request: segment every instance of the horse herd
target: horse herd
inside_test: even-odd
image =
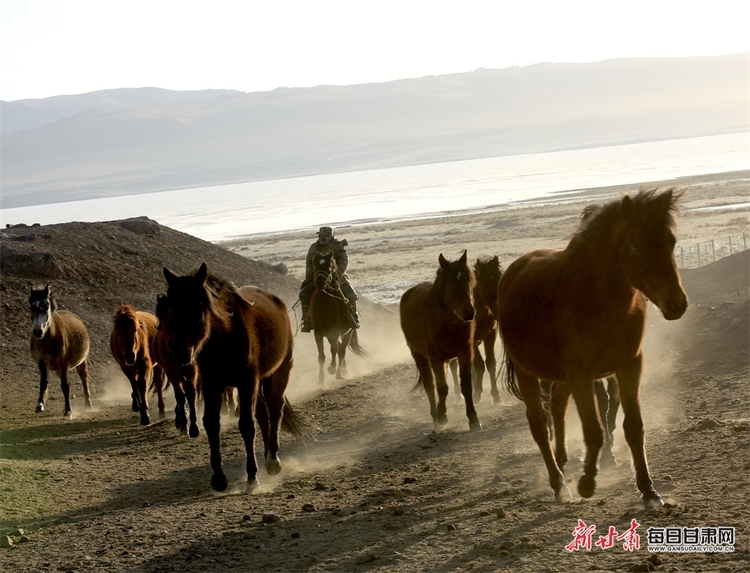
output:
[[[401,328],[418,370],[417,386],[426,392],[434,425],[447,424],[448,364],[464,402],[470,430],[482,429],[474,404],[481,398],[483,374],[489,372],[493,400],[500,403],[494,347],[498,333],[503,343],[506,389],[523,401],[531,433],[540,450],[557,501],[567,489],[562,471],[567,460],[565,416],[572,394],[581,420],[586,451],[578,492],[585,499],[594,495],[600,450],[607,445],[601,461],[612,461],[611,435],[618,402],[624,412],[623,429],[633,460],[637,486],[647,507],[664,505],[648,473],[639,394],[647,300],[653,301],[668,321],[680,318],[688,305],[674,259],[674,219],[679,193],[650,189],[584,209],[579,226],[566,248],[532,251],[513,262],[503,273],[498,258],[480,260],[471,268],[466,250],[456,262],[439,255],[436,279],[412,286],[403,294],[400,306]],[[158,395],[160,416],[164,417],[163,389],[171,383],[176,397],[175,424],[194,438],[198,433],[195,403],[198,395],[204,400],[203,425],[209,441],[213,488],[221,492],[227,488],[219,444],[221,402],[233,386],[238,390],[239,429],[246,446],[248,488],[259,489],[254,443],[256,421],[264,442],[266,472],[272,476],[282,469],[278,457],[280,428],[301,436],[304,423],[285,397],[293,360],[293,334],[286,306],[276,295],[251,286],[238,287],[208,272],[205,262],[194,273],[180,277],[164,266],[167,293],[158,295],[155,316],[124,305],[116,310],[110,346],[113,355],[132,384],[132,409],[139,412],[141,425],[150,423],[147,398],[149,380]],[[41,381],[37,412],[44,411],[48,369],[59,372],[65,401],[65,417],[71,414],[67,369],[76,368],[83,384],[86,406],[90,408],[86,360],[89,344],[84,324],[72,313],[58,309],[48,286],[31,289],[29,300],[33,324],[31,352],[40,369]],[[330,374],[345,375],[345,348],[364,354],[341,300],[328,282],[333,273],[330,260],[320,259],[317,300],[310,303],[323,382],[323,337],[331,342]],[[485,358],[478,351],[483,343]],[[554,431],[555,451],[550,440]]]

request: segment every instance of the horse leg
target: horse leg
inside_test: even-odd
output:
[[[458,355],[458,359],[461,388],[465,403],[467,417],[469,421],[470,430],[479,430],[481,427],[474,405],[472,379],[472,354],[473,346],[469,346],[468,351],[464,350]],[[445,390],[447,396],[448,389],[446,383]],[[444,367],[442,371],[444,374]],[[438,388],[440,388],[439,381]]]
[[[127,372],[125,372],[131,386],[131,410],[136,413],[140,411],[141,406],[140,395],[138,388],[137,373],[129,368]]]
[[[258,469],[255,454],[255,413],[258,408],[258,400],[257,393],[259,390],[259,381],[256,372],[251,372],[245,381],[238,388],[240,408],[240,415],[238,426],[245,445],[246,453],[246,461],[247,481],[249,492],[259,491],[260,487],[260,483],[258,477]]]
[[[584,498],[589,498],[593,496],[596,485],[595,480],[598,468],[598,456],[603,443],[603,430],[594,394],[594,381],[583,378],[572,379],[568,384],[573,395],[582,425],[586,452],[584,460],[584,474],[580,479],[578,485],[578,492]]]
[[[326,359],[324,349],[324,341],[323,334],[318,331],[319,330],[314,330],[315,341],[317,346],[318,353],[319,375],[318,382],[319,380],[319,386],[323,387],[325,383],[325,378],[324,367]]]
[[[446,363],[439,358],[431,356],[430,361],[435,383],[435,390],[437,394],[437,420],[438,424],[445,425],[448,421],[446,400],[449,390],[446,379]],[[463,387],[463,378],[462,365],[459,363],[461,381]],[[469,373],[469,388],[471,383],[470,378],[470,370]]]
[[[435,397],[435,393],[433,373],[428,359],[422,355],[412,351],[412,357],[414,358],[419,374],[419,380],[427,396],[430,406],[430,413],[433,420],[433,424],[437,429],[438,421],[438,415]]]
[[[566,417],[570,399],[571,393],[569,385],[564,383],[556,382],[551,385],[550,394],[550,410],[554,428],[555,450],[555,457],[559,468],[562,469],[567,462],[566,441]]]
[[[458,374],[458,363],[457,359],[453,359],[449,361],[449,366],[454,383],[454,393],[457,397],[461,398],[462,396],[461,391]]]
[[[136,381],[137,385],[137,391],[139,396],[140,425],[150,425],[150,417],[148,411],[148,404],[147,400],[148,388],[148,380],[151,374],[151,368],[149,368],[144,364],[140,364],[138,367],[138,372]]]
[[[259,397],[256,403],[255,416],[257,425],[260,429],[264,445],[264,456],[267,462],[267,472],[270,475],[275,475],[268,471],[268,458],[270,439],[270,430],[268,396],[270,395],[271,377],[260,380],[260,393],[262,399]],[[280,465],[278,469],[280,470]]]
[[[637,486],[643,497],[643,503],[647,508],[663,506],[663,501],[655,489],[650,475],[646,458],[644,433],[639,400],[640,377],[642,369],[642,355],[638,355],[631,365],[616,371],[620,400],[624,416],[622,425],[626,440],[630,448],[634,466]]]
[[[184,388],[185,394],[190,411],[189,417],[190,421],[189,429],[188,433],[189,437],[194,438],[198,437],[200,432],[197,423],[196,392],[197,375],[194,371],[192,380],[188,380],[188,381]],[[219,402],[219,415],[220,413],[221,402]],[[219,393],[219,400],[221,400],[221,393]]]
[[[70,388],[68,380],[68,369],[67,365],[63,365],[63,366],[60,370],[60,382],[61,388],[64,398],[65,403],[63,417],[64,418],[72,419],[72,408],[70,400]]]
[[[288,358],[273,375],[267,383],[265,396],[269,417],[268,427],[269,431],[265,454],[266,464],[266,470],[269,475],[276,475],[282,470],[278,455],[279,449],[279,433],[284,413],[285,401],[284,396],[289,382],[292,363],[291,350]]]
[[[337,351],[338,357],[338,364],[336,374],[336,379],[344,379],[346,372],[346,364],[345,359],[347,347],[349,340],[350,339],[342,337],[342,339],[338,343],[338,347]]]
[[[208,439],[210,450],[210,462],[213,473],[211,479],[211,485],[214,490],[219,491],[226,491],[228,484],[227,479],[222,468],[222,461],[220,449],[220,415],[222,396],[221,390],[212,388],[208,391],[204,390],[204,406],[203,425]]]
[[[500,395],[497,385],[497,380],[498,376],[497,369],[497,364],[495,352],[495,346],[497,335],[497,330],[493,329],[484,340],[485,363],[491,380],[491,396],[492,394],[494,404],[502,404],[504,403]]]
[[[165,383],[165,374],[163,368],[157,365],[153,368],[152,381],[155,387],[157,394],[159,414],[160,419],[166,419],[165,404],[163,395]]]
[[[594,384],[595,394],[604,432],[604,448],[603,448],[600,462],[603,467],[611,467],[617,465],[616,459],[612,450],[612,435],[609,426],[609,417],[611,416],[610,407],[610,397],[603,380],[596,380]]]
[[[483,378],[486,370],[485,366],[485,362],[476,345],[474,352],[472,374],[473,401],[477,403],[480,402],[483,390]]]
[[[331,361],[328,368],[328,373],[331,375],[335,375],[337,371],[336,366],[336,362],[338,354],[338,347],[339,345],[338,336],[333,336],[333,335],[329,338],[331,357]]]
[[[542,405],[540,383],[539,379],[516,366],[515,371],[520,393],[525,405],[526,415],[532,436],[538,445],[548,473],[550,485],[554,492],[556,501],[562,501],[562,488],[567,489],[562,471],[557,464],[550,441],[548,426],[548,417]]]
[[[88,373],[87,360],[85,360],[76,367],[83,388],[85,401],[84,406],[85,409],[91,409],[92,405],[91,398],[88,381]]]
[[[38,360],[38,368],[40,372],[40,390],[37,405],[35,409],[35,413],[40,413],[45,411],[45,403],[48,386],[48,367],[46,362],[42,360]]]
[[[179,430],[181,435],[187,434],[187,419],[185,411],[186,398],[184,390],[184,387],[186,383],[183,378],[174,377],[172,384],[176,402],[175,411],[175,427]]]
[[[609,403],[607,427],[613,446],[614,436],[614,431],[616,427],[616,418],[620,403],[619,392],[617,379],[614,375],[607,378],[607,391],[609,398]]]

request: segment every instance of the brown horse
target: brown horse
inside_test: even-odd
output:
[[[68,369],[75,368],[80,376],[85,396],[85,408],[91,408],[91,398],[89,390],[87,361],[90,345],[87,329],[79,317],[70,311],[57,309],[57,304],[50,290],[50,285],[46,284],[43,288],[30,288],[29,300],[31,317],[33,326],[30,347],[32,359],[37,363],[40,374],[40,389],[36,413],[44,412],[48,381],[48,370],[58,372],[65,401],[63,418],[72,418],[72,409],[70,401],[70,386],[68,380]]]
[[[134,412],[140,412],[140,425],[147,425],[151,422],[148,410],[148,388],[149,382],[158,396],[159,418],[165,418],[165,406],[163,398],[164,378],[163,368],[153,360],[153,350],[157,328],[157,318],[152,314],[136,310],[132,305],[121,305],[115,311],[113,328],[110,338],[110,349],[113,356],[130,382],[132,390],[132,408]]]
[[[282,300],[273,294],[251,287],[237,288],[229,282],[209,274],[205,262],[194,274],[179,277],[166,267],[162,270],[169,287],[164,302],[167,307],[166,319],[160,327],[167,340],[167,346],[175,363],[185,366],[193,364],[197,365],[204,404],[203,424],[210,444],[212,471],[211,486],[218,491],[224,491],[228,484],[222,466],[220,447],[220,411],[225,388],[230,386],[238,388],[240,415],[238,425],[245,444],[247,459],[247,480],[251,490],[259,488],[258,473],[254,448],[256,419],[260,427],[265,447],[266,470],[269,475],[279,474],[281,467],[278,457],[280,426],[297,435],[301,434],[301,421],[285,398],[293,361],[293,336],[286,307]]]
[[[594,380],[613,374],[617,377],[624,418],[623,428],[633,459],[637,485],[646,506],[662,506],[663,502],[653,486],[646,459],[639,393],[643,357],[641,349],[648,299],[658,306],[667,320],[680,319],[687,307],[687,301],[674,260],[674,214],[678,197],[672,189],[659,193],[652,189],[598,206],[586,207],[578,230],[565,249],[534,251],[519,258],[505,272],[500,282],[498,297],[499,325],[506,353],[506,369],[509,390],[524,401],[531,432],[541,451],[556,498],[561,499],[564,477],[551,448],[545,413],[540,400],[540,379],[564,382],[575,400],[582,423],[586,451],[583,475],[577,484],[580,495],[588,499],[594,494],[598,455],[603,442],[603,430],[594,395]]]
[[[324,349],[324,338],[330,343],[331,358],[328,373],[342,380],[346,375],[346,349],[350,349],[360,357],[368,356],[358,341],[357,329],[353,323],[347,300],[341,292],[336,281],[336,264],[332,252],[315,258],[313,265],[313,276],[316,286],[311,296],[309,312],[318,352],[319,374],[319,383],[322,388],[325,381],[324,367],[326,359]]]
[[[484,373],[488,371],[491,382],[491,394],[495,404],[502,403],[497,384],[497,365],[495,353],[495,345],[497,338],[496,302],[498,285],[502,274],[502,269],[498,256],[477,260],[474,266],[476,285],[474,292],[474,304],[476,311],[474,341],[474,354],[472,375],[473,385],[473,398],[475,403],[481,400],[483,389],[483,381]],[[454,390],[457,396],[461,393],[458,377],[458,364],[456,359],[450,361],[450,367],[454,383]],[[479,351],[479,346],[484,345],[485,359]]]
[[[153,352],[154,359],[162,368],[172,386],[176,401],[175,410],[175,426],[182,435],[188,434],[192,438],[198,437],[200,433],[197,423],[197,410],[196,406],[198,379],[198,371],[194,363],[183,364],[175,360],[169,348],[169,340],[165,325],[170,324],[171,314],[166,295],[160,293],[157,297],[156,313],[157,323],[157,332],[154,339]],[[190,418],[189,433],[188,430],[188,413]]]
[[[479,430],[481,426],[473,402],[471,373],[474,347],[475,311],[473,303],[474,274],[467,262],[467,251],[458,260],[450,262],[439,254],[439,267],[435,280],[414,285],[402,295],[400,307],[401,327],[419,372],[417,387],[423,387],[430,403],[430,411],[435,425],[447,423],[446,400],[448,389],[446,381],[446,364],[453,358],[457,358],[460,372],[461,391],[465,401],[466,412],[471,430]],[[437,387],[438,403],[434,400]]]

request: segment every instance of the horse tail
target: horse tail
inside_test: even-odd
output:
[[[352,336],[351,336],[348,344],[348,348],[352,350],[355,354],[361,357],[368,357],[369,355],[363,348],[360,344],[358,338],[358,332],[355,328],[352,331]]]
[[[310,424],[299,414],[293,409],[291,404],[285,396],[284,401],[284,408],[281,423],[281,428],[296,437],[302,437],[305,433],[306,430],[310,428]]]
[[[507,350],[504,350],[503,360],[505,368],[505,384],[507,391],[518,399],[522,399],[515,374],[515,366],[507,352]]]

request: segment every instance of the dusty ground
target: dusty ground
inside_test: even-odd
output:
[[[115,306],[125,301],[150,310],[163,287],[162,263],[183,274],[206,259],[211,269],[241,284],[256,283],[276,291],[291,304],[299,280],[227,250],[151,223],[142,221],[7,228],[2,243],[0,374],[0,530],[14,545],[0,549],[2,571],[497,571],[647,570],[645,547],[629,553],[620,547],[566,552],[579,519],[597,526],[597,537],[613,525],[622,533],[636,518],[643,547],[648,527],[736,527],[734,554],[662,554],[654,567],[663,571],[746,571],[750,566],[750,409],[748,277],[750,250],[682,274],[692,305],[681,320],[669,324],[652,311],[647,339],[643,401],[648,453],[652,473],[667,504],[663,510],[643,511],[634,485],[619,422],[615,435],[619,467],[601,472],[595,497],[584,501],[576,495],[561,504],[554,503],[540,456],[528,430],[521,403],[504,393],[504,407],[483,400],[477,409],[485,429],[471,434],[459,400],[451,398],[448,427],[433,433],[426,399],[411,391],[416,375],[393,312],[364,301],[361,340],[373,359],[350,358],[350,379],[319,389],[311,336],[299,334],[290,400],[316,426],[305,439],[282,438],[283,473],[274,479],[262,475],[263,493],[244,494],[244,453],[234,419],[224,419],[223,451],[231,487],[224,495],[210,491],[207,440],[180,437],[169,419],[143,428],[129,408],[129,386],[108,355],[107,339]],[[584,200],[597,200],[621,190],[594,190],[547,205],[527,204],[493,213],[341,229],[351,246],[353,282],[364,295],[389,304],[411,283],[433,276],[439,252],[452,259],[467,247],[471,256],[499,254],[505,267],[520,253],[542,246],[563,246],[574,228]],[[93,341],[91,365],[95,410],[86,412],[75,373],[74,420],[62,421],[62,396],[53,377],[47,413],[33,414],[39,378],[28,354],[27,286],[45,281],[50,271],[59,274],[51,282],[62,306],[78,313],[89,327]],[[749,210],[697,211],[699,207],[746,202],[749,188],[747,173],[688,180],[679,234],[682,241],[702,241],[747,229]],[[229,248],[269,264],[284,261],[297,276],[310,236],[293,234],[253,238]],[[580,431],[573,408],[568,476],[573,487],[580,473]],[[41,273],[28,264],[33,253],[51,253],[56,263]],[[280,520],[264,523],[263,512],[273,512]]]

